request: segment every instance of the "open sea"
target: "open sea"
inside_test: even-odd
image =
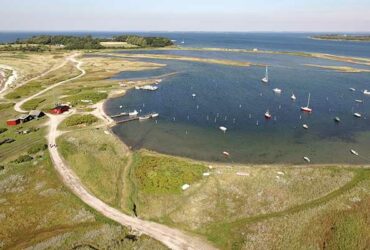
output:
[[[105,109],[111,115],[126,111],[138,110],[142,114],[157,112],[161,115],[157,120],[135,121],[115,126],[113,130],[124,142],[135,149],[145,148],[163,153],[210,161],[261,164],[281,163],[294,164],[304,163],[303,156],[309,157],[314,164],[348,163],[353,164],[370,163],[370,97],[361,92],[366,89],[370,90],[370,73],[342,73],[331,70],[309,67],[304,64],[313,64],[329,66],[348,66],[370,70],[370,66],[305,57],[271,54],[201,51],[167,51],[117,51],[117,53],[173,54],[186,56],[244,61],[269,65],[270,82],[266,84],[260,83],[266,69],[260,66],[240,67],[183,61],[146,59],[141,60],[166,64],[162,69],[137,72],[123,72],[113,77],[116,81],[160,76],[169,73],[177,73],[170,77],[164,78],[157,91],[130,90],[125,96],[108,100]],[[294,33],[169,33],[145,33],[143,34],[166,36],[178,42],[184,41],[183,47],[203,47],[251,49],[256,48],[266,50],[316,52],[370,58],[370,42],[345,42],[313,40],[308,37],[313,34]],[[29,33],[0,33],[0,41],[4,42],[33,35]],[[306,105],[309,92],[311,95],[312,114],[301,113],[300,107]],[[91,33],[97,37],[110,37],[118,33]],[[267,121],[263,116],[268,109],[273,118]],[[280,88],[282,92],[279,96],[273,92],[273,88]],[[349,152],[353,148],[361,155],[357,157]],[[362,118],[353,117],[354,112],[362,113]],[[224,158],[222,151],[230,152],[230,157]],[[223,133],[218,127],[227,127],[227,132]],[[338,116],[342,121],[338,124],[333,121]],[[296,102],[291,100],[292,92],[297,98]],[[303,129],[302,124],[307,124],[310,129]],[[354,92],[348,88],[356,88]],[[362,103],[354,102],[361,99]]]

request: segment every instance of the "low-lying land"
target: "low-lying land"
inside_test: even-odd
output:
[[[305,66],[314,67],[324,69],[333,70],[338,72],[349,73],[359,73],[370,72],[370,70],[366,69],[355,68],[346,66],[331,66],[319,65],[309,64],[305,64]]]
[[[57,142],[57,148],[71,168],[79,177],[89,191],[105,202],[133,216],[161,223],[205,237],[221,249],[314,249],[318,248],[341,249],[366,249],[370,241],[370,169],[360,166],[252,166],[221,165],[168,156],[146,151],[132,152],[112,134],[104,119],[99,122],[96,107],[113,92],[123,93],[128,89],[146,81],[133,81],[123,87],[109,78],[122,71],[128,71],[160,68],[165,65],[132,60],[136,58],[153,58],[152,55],[125,55],[118,57],[87,56],[81,58],[86,75],[77,80],[58,87],[26,103],[23,107],[45,109],[57,102],[72,102],[75,109],[60,127],[64,132]],[[84,205],[62,185],[52,168],[52,163],[45,148],[45,129],[42,125],[47,121],[47,117],[4,130],[6,120],[16,115],[11,102],[0,103],[0,139],[13,138],[14,142],[0,145],[0,223],[0,248],[25,248],[32,245],[41,248],[152,249],[164,249],[163,245],[145,236],[137,236],[128,230],[102,217]],[[41,79],[46,85],[74,75],[73,71],[66,72],[61,69],[50,75],[54,80]],[[171,56],[173,60],[199,60],[194,58]],[[227,64],[231,62],[201,59],[205,62]],[[250,64],[230,61],[236,66],[247,66]],[[17,134],[17,130],[32,130],[26,134]]]
[[[353,41],[366,42],[370,42],[370,35],[356,35],[338,34],[327,34],[325,35],[316,35],[311,37],[312,39],[323,40],[344,41]]]

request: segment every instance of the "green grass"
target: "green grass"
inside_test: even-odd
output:
[[[143,192],[150,194],[177,194],[182,191],[181,186],[185,184],[191,184],[198,181],[202,178],[202,175],[206,168],[204,165],[191,163],[181,160],[176,159],[171,157],[155,156],[136,153],[134,157],[133,167],[134,171],[134,177],[138,186],[137,188]]]
[[[73,64],[69,63],[63,67],[59,69],[54,71],[47,75],[36,80],[30,82],[15,89],[4,97],[11,99],[21,99],[36,93],[45,88],[51,85],[61,81],[66,80],[74,76],[76,76],[81,73],[75,68]]]
[[[66,134],[59,138],[57,142],[59,150],[70,166],[81,179],[88,189],[89,189],[100,198],[111,205],[120,207],[120,200],[116,197],[119,197],[122,190],[118,189],[119,183],[121,180],[121,174],[126,165],[127,161],[123,148],[118,140],[110,135],[105,134],[103,129],[83,129],[78,131],[74,131]]]
[[[44,98],[35,98],[23,104],[22,109],[27,110],[34,110],[38,109],[39,105],[45,102],[47,100]]]
[[[82,92],[77,94],[66,97],[62,99],[65,102],[69,102],[73,105],[75,106],[79,104],[85,104],[80,100],[90,100],[92,104],[93,103],[96,103],[107,98],[108,96],[108,94],[106,93],[102,93],[90,91],[85,91],[87,92]]]
[[[91,114],[74,114],[65,119],[60,126],[61,128],[65,128],[77,126],[82,126],[80,125],[86,126],[91,125],[97,122],[98,120],[98,118]]]
[[[355,175],[351,181],[347,183],[343,186],[331,192],[324,196],[305,203],[300,204],[281,211],[269,213],[262,213],[258,215],[241,219],[233,222],[217,222],[210,225],[206,230],[206,234],[209,240],[215,243],[219,246],[223,248],[230,248],[234,244],[238,244],[238,239],[242,238],[241,237],[240,233],[244,232],[243,228],[250,224],[255,224],[263,221],[281,217],[287,216],[317,207],[323,205],[328,202],[350,190],[362,181],[370,179],[370,170],[366,169],[358,169],[354,170]],[[241,244],[244,242],[239,242]]]

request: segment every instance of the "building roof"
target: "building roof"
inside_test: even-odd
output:
[[[22,119],[21,120],[29,118],[30,115],[28,114],[21,114],[18,118],[18,119]]]
[[[39,115],[43,114],[43,112],[39,110],[33,110],[31,111],[30,111],[29,115],[34,116],[41,116]]]

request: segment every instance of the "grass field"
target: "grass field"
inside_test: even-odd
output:
[[[119,141],[111,135],[104,132],[104,129],[93,129],[89,128],[71,132],[64,135],[58,139],[59,149],[62,155],[67,161],[78,176],[82,179],[89,190],[106,202],[115,206],[120,207],[120,198],[122,190],[120,187],[123,173],[127,163],[128,157]]]

